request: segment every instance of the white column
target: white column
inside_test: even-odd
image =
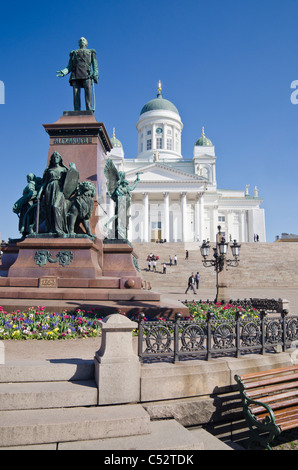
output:
[[[201,243],[200,230],[200,193],[198,193],[196,198],[195,205],[195,226],[194,241],[200,241]]]
[[[146,131],[146,127],[144,126],[142,130],[143,138],[143,148],[142,152],[148,151],[147,150],[147,144],[146,137],[147,139]]]
[[[173,209],[173,226],[172,241],[177,242],[178,240],[178,233],[179,215],[179,208],[178,210],[175,206],[171,209]]]
[[[106,205],[107,210],[105,224],[107,224],[110,219],[115,215],[115,202],[111,199],[109,195],[107,195],[107,207]],[[114,225],[114,223],[112,222],[106,227],[105,228],[107,236],[113,238],[115,234],[116,233],[112,233],[112,229]],[[97,208],[97,212],[99,208],[99,206],[98,205]]]
[[[144,242],[148,242],[149,240],[149,200],[148,193],[146,192],[144,193],[143,194],[143,204],[144,208],[143,219],[143,229],[144,227],[143,240]]]
[[[241,242],[245,242],[246,240],[245,234],[246,230],[245,212],[243,209],[240,214],[240,220],[241,220],[240,224]]]
[[[231,219],[231,212],[232,211],[228,210],[225,212],[226,222],[226,241],[230,241],[230,238],[231,236],[233,240],[232,230]]]
[[[115,204],[113,200],[108,196],[108,203],[109,201],[108,210],[108,215],[109,219],[113,217],[115,214]]]
[[[186,197],[186,192],[182,192],[181,195],[181,202],[182,228],[182,241],[185,242],[187,237],[186,235],[187,233],[187,219],[186,214],[187,216],[186,209],[187,200]]]
[[[216,241],[216,237],[218,230],[218,225],[220,225],[218,221],[218,206],[214,206],[213,208],[212,215],[212,232],[211,237],[212,237],[211,241],[215,242]]]
[[[131,198],[131,203],[128,210],[129,219],[128,226],[127,235],[127,239],[132,242],[133,241],[132,237],[133,231],[132,222],[131,213],[132,215],[132,210],[131,206],[133,202],[133,195]]]
[[[156,126],[154,123],[152,126],[152,133],[151,137],[152,141],[152,150],[156,150],[157,146],[156,145]]]
[[[200,242],[202,242],[204,238],[204,228],[205,224],[204,217],[204,194],[203,192],[198,194],[199,210],[199,236]]]
[[[169,220],[170,222],[169,215],[170,215],[169,210],[169,194],[168,192],[164,192],[163,194],[164,200],[164,221],[163,238],[167,240],[168,243],[170,239],[169,232]]]
[[[215,163],[212,168],[212,182],[215,186],[216,182],[216,178],[215,169]]]

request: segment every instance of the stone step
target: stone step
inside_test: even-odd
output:
[[[71,381],[80,380],[90,380],[94,378],[94,360],[72,359],[60,359],[62,360],[40,361],[30,361],[8,362],[0,366],[0,383],[31,382]],[[38,351],[36,353],[38,356]]]
[[[189,430],[184,427],[172,418],[167,420],[155,421],[149,423],[149,432],[144,434],[132,435],[117,437],[76,441],[46,443],[42,444],[20,445],[1,447],[1,450],[106,450],[126,451],[124,450],[144,451],[177,450],[181,451],[186,450],[234,450],[233,446],[227,444],[214,436],[203,429]],[[166,462],[179,464],[190,463],[185,455],[180,453],[178,461],[177,452]],[[121,464],[121,457],[108,455],[105,460],[107,464]],[[150,464],[161,464],[161,456],[156,457],[156,453],[152,452]],[[140,456],[135,455],[131,460],[125,458],[125,463],[140,462]]]
[[[66,288],[58,288],[51,290],[51,300],[68,300],[93,301],[91,300],[100,301],[151,301],[160,301],[160,294],[139,289],[100,289],[92,288],[88,289]],[[17,287],[11,287],[8,289],[5,287],[0,287],[0,299],[34,299],[41,300],[49,298],[49,289],[45,288]]]
[[[94,380],[67,382],[66,381],[56,382],[0,383],[0,411],[15,410],[29,410],[38,409],[61,408],[72,407],[93,406],[97,405],[98,397],[98,391]]]
[[[213,437],[214,449],[223,450],[231,450],[228,446],[209,434],[207,439],[207,434],[198,436],[189,431],[173,419],[169,420],[156,421],[150,422],[150,433],[145,435],[139,435],[97,440],[86,440],[79,442],[67,442],[59,444],[58,450],[149,450],[206,450],[204,440],[207,444]],[[162,462],[154,454],[150,463],[155,465]],[[187,462],[182,459],[182,454],[179,465]],[[178,463],[178,461],[173,460],[173,463]]]
[[[131,405],[123,405],[88,407],[29,410],[22,410],[0,411],[0,448],[15,446],[24,446],[28,445],[32,446],[44,444],[89,440],[148,434],[150,433],[150,419],[148,415],[141,405],[135,404]]]
[[[229,267],[226,273],[226,282],[230,285],[240,288],[255,287],[298,287],[298,243],[271,243],[241,243],[240,262],[237,268]],[[192,272],[200,271],[200,287],[214,287],[216,275],[213,267],[204,268],[200,251],[200,243],[167,243],[163,244],[147,243],[134,243],[134,251],[138,257],[138,263],[142,277],[151,283],[153,289],[158,290],[158,286],[170,287],[186,285],[188,278]],[[147,268],[147,257],[150,252],[160,257],[157,263],[157,273],[149,272]],[[170,266],[169,261],[170,254],[173,259],[175,254],[178,258],[178,264]],[[161,275],[163,262],[167,263],[167,274]],[[189,259],[185,259],[185,249],[189,249]],[[211,248],[209,259],[212,259],[213,252]],[[228,249],[228,257],[232,258],[230,249]]]

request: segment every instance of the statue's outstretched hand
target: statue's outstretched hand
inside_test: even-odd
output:
[[[67,75],[68,71],[68,69],[63,69],[61,70],[60,70],[56,72],[58,77],[65,77],[63,76]]]

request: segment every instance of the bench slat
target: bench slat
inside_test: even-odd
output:
[[[286,400],[275,403],[267,403],[273,411],[281,408],[285,408],[292,405],[297,404],[298,404],[298,398],[294,399]],[[262,406],[254,406],[250,408],[251,412],[256,415],[262,412],[264,413],[264,407]]]
[[[276,410],[274,413],[275,419],[277,420],[281,419],[282,420],[285,418],[292,418],[298,416],[298,406],[292,406],[292,407],[280,409],[281,410]],[[269,413],[265,412],[260,414],[256,417],[259,421],[265,418],[268,414]]]
[[[293,407],[286,409],[282,410],[278,410],[274,412],[275,418],[275,423],[283,430],[290,429],[295,427],[298,426],[298,407],[296,406],[297,407]],[[267,415],[268,417],[268,413],[262,413],[256,417],[258,421],[262,421]]]
[[[260,398],[258,401],[269,404],[269,406],[270,406],[281,400],[298,396],[298,390],[294,390],[296,391],[290,391],[283,393],[276,394],[270,395],[266,395]]]
[[[252,388],[260,387],[266,385],[291,381],[297,379],[298,379],[298,373],[296,374],[292,374],[279,376],[277,377],[269,378],[262,380],[251,382],[243,382],[246,390],[248,390]]]
[[[283,431],[290,429],[292,429],[298,426],[298,420],[294,420],[289,423],[282,424],[280,427],[282,430]]]
[[[292,382],[282,383],[278,385],[273,385],[262,388],[258,388],[253,390],[247,391],[246,394],[248,397],[253,398],[260,396],[269,394],[283,390],[289,389],[296,388],[298,387],[298,381],[294,381],[296,382]]]
[[[244,381],[248,379],[256,378],[261,377],[265,377],[269,375],[273,375],[279,373],[296,370],[298,371],[298,365],[293,365],[295,366],[289,366],[282,368],[274,369],[247,374],[240,376],[241,380]]]

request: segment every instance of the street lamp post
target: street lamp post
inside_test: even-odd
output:
[[[237,267],[239,264],[240,245],[234,240],[233,244],[230,245],[233,257],[233,259],[227,259],[226,256],[229,243],[225,241],[225,238],[221,232],[221,226],[218,226],[218,231],[216,239],[216,247],[212,249],[214,250],[213,257],[215,259],[208,259],[210,247],[209,243],[204,240],[200,249],[203,259],[202,261],[204,266],[207,267],[213,266],[216,272],[216,288],[217,290],[216,295],[215,302],[223,302],[227,301],[227,286],[225,276],[226,267],[229,266],[233,267]]]

